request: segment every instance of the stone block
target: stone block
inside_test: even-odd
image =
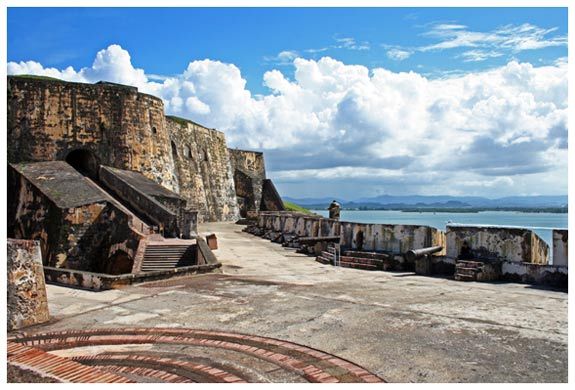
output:
[[[50,319],[48,307],[40,245],[38,241],[8,239],[7,278],[7,329],[10,331],[45,322]]]

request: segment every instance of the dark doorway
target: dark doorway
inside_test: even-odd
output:
[[[72,166],[78,171],[84,175],[89,177],[93,179],[98,179],[98,174],[99,164],[97,159],[91,151],[83,149],[77,149],[72,151],[68,154],[66,158],[66,162]]]
[[[240,216],[244,218],[247,217],[247,211],[252,210],[256,210],[255,204],[254,193],[252,178],[242,172],[238,170],[235,170],[234,175],[234,181],[236,194],[240,211]]]
[[[175,163],[178,159],[178,154],[176,145],[173,140],[172,142],[171,140],[172,156]]]
[[[117,250],[108,260],[108,266],[107,273],[114,275],[130,273],[132,272],[133,263],[133,259],[125,252],[121,250]]]

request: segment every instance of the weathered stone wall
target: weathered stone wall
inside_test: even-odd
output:
[[[206,128],[191,121],[172,117],[166,117],[167,128],[172,137],[171,148],[179,183],[179,194],[188,201],[188,206],[199,211],[199,221],[227,221],[239,219],[239,211],[236,198],[231,164],[224,134],[216,130]]]
[[[244,210],[260,210],[264,189],[265,167],[262,153],[227,149],[224,134],[188,120],[165,116],[161,99],[138,92],[137,88],[108,83],[89,84],[8,76],[8,162],[19,162],[64,160],[78,151],[89,152],[90,166],[105,165],[116,168],[137,171],[157,183],[179,194],[188,201],[188,208],[199,210],[199,221],[225,221],[240,218],[239,200]],[[277,192],[268,191],[267,209],[280,209]]]
[[[158,98],[137,92],[137,88],[107,83],[97,84],[72,83],[55,80],[45,80],[8,76],[8,118],[7,137],[9,141],[7,149],[9,162],[65,160],[71,151],[81,149],[91,151],[100,164],[137,171],[169,189],[178,192],[178,184],[174,169],[169,136],[165,121],[163,102]]]
[[[52,284],[64,285],[69,287],[97,291],[119,288],[136,283],[140,283],[177,277],[216,271],[223,264],[216,262],[176,268],[175,269],[154,271],[139,273],[135,273],[119,274],[115,275],[50,267],[44,267],[45,274],[47,283]]]
[[[108,189],[121,198],[123,202],[149,219],[157,226],[162,226],[165,233],[169,236],[177,237],[179,234],[178,219],[178,215],[167,208],[155,199],[147,195],[125,181],[120,176],[116,174],[114,170],[104,166],[100,166],[100,180]]]
[[[561,288],[568,288],[568,268],[563,266],[529,263],[522,263],[507,261],[503,261],[501,265],[502,270],[502,279],[507,281],[551,286]]]
[[[263,183],[266,178],[265,171],[265,166],[263,153],[230,148],[229,153],[234,179],[235,189],[240,209],[240,213],[242,217],[247,217],[247,211],[260,210],[260,205],[262,198]]]
[[[8,239],[7,244],[7,327],[9,331],[49,321],[49,314],[40,245],[38,241]]]
[[[58,264],[58,249],[62,241],[66,240],[66,232],[59,227],[64,218],[62,210],[27,180],[9,166],[8,171],[8,204],[12,207],[8,207],[8,236],[13,238],[39,241],[44,264]],[[106,203],[96,203],[94,207],[104,208]]]
[[[131,227],[130,217],[106,200],[61,208],[23,176],[10,166],[8,183],[9,203],[13,205],[9,210],[9,218],[8,233],[9,237],[38,240],[42,249],[42,260],[45,265],[57,267],[99,272],[117,273],[130,272],[139,241],[144,237]]]
[[[260,206],[260,210],[275,211],[281,211],[285,210],[283,202],[273,183],[270,179],[263,180],[262,193],[262,198]]]
[[[553,244],[553,265],[560,266],[568,266],[568,230],[553,230],[553,236],[552,234]]]
[[[453,258],[457,258],[460,254],[462,245],[465,240],[468,243],[474,256],[480,258],[498,260],[505,260],[513,262],[524,262],[540,264],[548,264],[549,250],[548,245],[534,233],[529,229],[489,227],[465,226],[447,226],[446,236],[447,256]]]
[[[433,246],[445,246],[445,234],[440,230],[428,226],[402,225],[368,224],[348,222],[296,213],[282,212],[260,212],[258,217],[257,226],[262,229],[300,237],[308,237],[312,238],[340,236],[340,244],[344,249],[359,250],[359,244],[357,240],[359,231],[363,233],[363,241],[361,245],[361,250],[368,251],[385,251],[399,253],[403,253],[411,249],[418,249]],[[445,249],[435,255],[441,255],[445,253]]]
[[[347,222],[341,222],[341,238],[340,243],[343,248],[354,250],[358,250],[371,251],[383,251],[397,253],[404,253],[412,249],[419,249],[434,246],[443,246],[445,249],[445,244],[442,231],[428,226],[405,225],[368,224]],[[363,234],[363,241],[360,246],[360,238]],[[441,255],[441,252],[435,255]]]

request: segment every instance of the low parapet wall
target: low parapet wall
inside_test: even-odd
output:
[[[131,284],[171,278],[171,277],[188,275],[211,272],[222,266],[220,262],[213,264],[206,264],[175,268],[171,270],[154,271],[135,274],[127,274],[115,275],[96,273],[59,268],[49,267],[44,267],[44,271],[47,283],[62,285],[69,287],[95,291],[99,291],[122,287]]]
[[[346,222],[333,219],[296,213],[266,212],[261,212],[258,217],[257,226],[261,229],[299,237],[328,237],[341,236],[340,245],[344,248],[355,250],[359,249],[371,251],[383,251],[403,253],[411,249],[417,249],[436,245],[445,246],[445,235],[441,230],[428,226],[370,224],[351,222]],[[362,244],[359,246],[358,235],[360,231],[363,238]],[[440,251],[439,255],[444,254]]]
[[[289,236],[315,238],[341,236],[339,244],[344,248],[354,250],[379,251],[402,253],[412,249],[418,249],[431,246],[445,246],[445,235],[441,230],[427,226],[404,225],[366,224],[361,223],[349,222],[297,213],[273,212],[261,212],[258,217],[257,226],[261,230],[274,232]],[[437,254],[444,255],[444,251]]]
[[[553,230],[552,238],[553,242],[553,265],[558,266],[568,266],[568,230],[560,230],[556,229],[558,230]]]
[[[475,226],[447,226],[446,231],[446,237],[447,257],[457,259],[460,255],[464,241],[469,247],[474,258],[506,261],[522,263],[548,264],[549,258],[549,247],[539,236],[530,230],[519,228],[485,227]]]
[[[549,259],[549,246],[536,234],[529,229],[497,227],[463,226],[447,226],[447,233],[433,227],[412,225],[369,224],[348,222],[291,212],[259,212],[256,225],[249,227],[245,230],[288,246],[293,242],[296,247],[301,247],[314,238],[326,237],[326,241],[333,242],[338,237],[342,251],[348,250],[366,252],[387,252],[392,254],[402,270],[407,268],[402,255],[409,250],[441,245],[444,250],[433,255],[431,274],[453,274],[464,242],[471,248],[471,257],[501,266],[501,274],[499,280],[545,285],[567,289],[568,271],[567,265],[568,253],[568,230],[554,230],[553,235],[553,265],[547,264]],[[315,252],[303,250],[306,254]]]
[[[435,228],[427,226],[409,225],[371,224],[348,222],[341,222],[341,236],[340,243],[341,247],[346,249],[379,252],[389,252],[401,254],[413,249],[419,249],[434,246],[445,246],[445,238],[443,232]],[[442,255],[445,251],[441,251],[435,255]]]
[[[504,261],[501,266],[502,273],[501,278],[506,281],[533,284],[544,285],[566,289],[568,286],[568,268],[565,266],[525,263],[525,262],[520,263],[516,262]]]

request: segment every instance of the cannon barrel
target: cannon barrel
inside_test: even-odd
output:
[[[410,250],[409,251],[405,253],[406,260],[410,261],[414,261],[414,260],[423,256],[432,254],[440,251],[444,248],[441,246],[432,246],[434,247],[429,247],[425,248]]]

